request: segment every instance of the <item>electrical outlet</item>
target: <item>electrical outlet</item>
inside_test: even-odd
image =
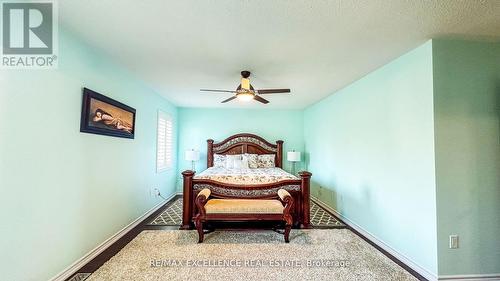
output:
[[[155,197],[155,198],[160,196],[161,195],[159,189],[156,187],[150,187],[149,190],[149,196],[151,197]]]
[[[450,235],[449,238],[449,248],[451,249],[455,249],[459,248],[459,239],[458,235],[454,234],[455,235]]]

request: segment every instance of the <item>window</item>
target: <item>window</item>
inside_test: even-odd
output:
[[[161,111],[158,112],[157,137],[157,173],[171,168],[173,160],[172,158],[173,150],[172,152],[173,144],[173,121],[171,115]]]

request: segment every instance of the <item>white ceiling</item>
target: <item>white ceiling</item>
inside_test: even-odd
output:
[[[477,38],[495,40],[500,37],[500,0],[338,0],[334,1],[240,0],[180,0],[176,1],[154,0],[65,0],[59,2],[60,23],[128,69],[176,105],[194,107],[241,107],[302,108],[323,98],[430,39],[438,37]],[[243,104],[237,101],[219,104],[231,94],[200,93],[199,88],[235,89],[239,82],[239,72],[246,69],[252,71],[251,81],[254,88],[291,88],[292,94],[265,95],[272,103],[263,105],[254,101]]]

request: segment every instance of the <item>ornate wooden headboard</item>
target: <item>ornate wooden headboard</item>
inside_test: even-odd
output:
[[[245,153],[254,154],[275,154],[275,161],[276,167],[282,168],[282,160],[283,156],[282,152],[283,148],[283,141],[281,140],[276,141],[276,144],[271,144],[261,137],[253,134],[243,133],[231,136],[224,140],[218,143],[214,143],[212,139],[207,140],[207,167],[212,167],[213,165],[214,153],[219,154],[241,154]]]

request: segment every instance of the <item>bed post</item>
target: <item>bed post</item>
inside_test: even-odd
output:
[[[213,165],[213,148],[214,140],[212,139],[208,139],[207,142],[207,168],[212,167]]]
[[[301,228],[310,228],[310,179],[312,175],[311,173],[306,171],[303,171],[298,174],[301,178],[301,186],[302,200],[303,216],[302,220]]]
[[[195,173],[191,170],[187,170],[182,172],[183,178],[183,207],[182,224],[180,228],[182,230],[187,230],[192,228],[192,212],[193,192],[192,183],[193,177]]]
[[[282,140],[278,140],[277,142],[276,140],[277,145],[277,149],[276,162],[277,163],[276,166],[280,168],[283,168],[283,142]]]

